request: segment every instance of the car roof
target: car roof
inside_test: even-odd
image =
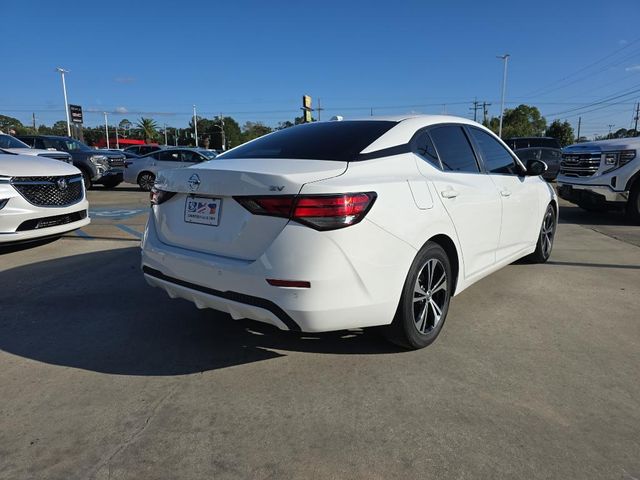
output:
[[[386,116],[378,116],[359,118],[355,118],[352,120],[365,121],[387,121],[396,122],[396,125],[381,136],[361,152],[363,154],[395,146],[404,144],[409,142],[417,130],[434,125],[443,124],[459,124],[473,126],[489,133],[495,137],[495,134],[482,125],[467,118],[449,115],[406,114],[408,115]]]

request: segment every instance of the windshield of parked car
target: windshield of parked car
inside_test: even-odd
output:
[[[218,159],[240,158],[291,159],[306,159],[348,161],[353,161],[360,152],[383,134],[397,124],[391,121],[365,120],[361,121],[349,121],[317,122],[286,128],[257,139],[251,142],[219,155]]]
[[[30,148],[29,146],[21,141],[10,135],[0,134],[0,148]]]
[[[73,139],[47,139],[48,148],[55,148],[56,150],[71,151],[92,150],[88,146],[78,141]]]

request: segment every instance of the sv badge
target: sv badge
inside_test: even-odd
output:
[[[284,190],[285,186],[279,186],[271,185],[269,188],[270,191],[279,191],[277,192]]]

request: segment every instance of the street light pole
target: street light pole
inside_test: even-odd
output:
[[[107,112],[103,112],[104,116],[105,126],[106,144],[108,150],[110,147],[109,140],[108,125],[108,121]]]
[[[498,136],[501,138],[502,136],[503,116],[504,112],[504,105],[506,89],[507,74],[507,70],[508,60],[510,56],[508,53],[503,55],[495,57],[501,59],[504,61],[502,88],[501,105]]]
[[[196,106],[194,103],[193,108],[193,118],[194,124],[195,142],[195,146],[197,149],[198,145],[198,141],[197,124]]]
[[[67,95],[65,78],[65,74],[70,72],[61,67],[56,67],[56,71],[61,74],[63,89],[65,108],[67,127],[67,131],[69,138],[71,135],[70,121]]]
[[[168,145],[167,140],[167,127],[165,122],[164,124],[164,132],[165,146],[167,146]]]

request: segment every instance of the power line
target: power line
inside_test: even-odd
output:
[[[632,45],[636,43],[640,42],[640,37],[639,37],[611,53],[605,56],[574,72],[565,76],[560,79],[550,83],[543,87],[537,89],[529,93],[527,96],[531,97],[534,96],[538,96],[541,94],[538,92],[543,92],[547,89],[572,77],[587,70],[596,65],[616,55],[622,51],[628,48]]]

